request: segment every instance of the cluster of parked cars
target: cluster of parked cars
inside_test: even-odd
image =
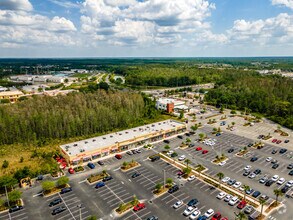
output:
[[[199,201],[195,198],[193,198],[186,204],[187,206],[185,210],[184,210],[182,214],[187,217],[189,216],[189,219],[194,220],[194,219],[203,220],[209,219],[211,217],[212,220],[229,220],[226,218],[222,217],[221,213],[217,212],[216,214],[213,209],[208,209],[205,213],[201,213],[197,206],[199,205]],[[183,201],[182,200],[178,200],[173,206],[174,209],[177,209],[185,205]]]
[[[246,200],[241,200],[241,202],[237,196],[233,196],[224,192],[220,192],[217,196],[216,198],[225,202],[227,202],[230,206],[234,206],[234,205],[238,204],[237,207],[239,209],[243,209],[245,208],[244,212],[247,214],[252,214],[250,213],[254,210],[252,206],[247,206],[247,204]]]
[[[204,140],[201,142],[209,146],[214,146],[216,143],[215,144],[216,140],[217,139],[208,139]]]

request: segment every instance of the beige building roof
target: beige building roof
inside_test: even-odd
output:
[[[17,90],[15,91],[8,91],[0,92],[0,96],[12,96],[19,95],[23,95],[23,93],[21,91]]]

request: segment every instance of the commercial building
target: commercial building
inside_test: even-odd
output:
[[[156,102],[156,108],[163,111],[168,111],[166,112],[171,113],[175,110],[176,111],[184,110],[182,111],[188,111],[189,107],[185,105],[185,101],[178,100],[169,98],[159,98]]]
[[[122,131],[101,136],[67,144],[60,146],[62,153],[65,158],[70,164],[74,166],[85,163],[89,161],[98,160],[109,155],[135,148],[150,143],[165,139],[169,137],[186,131],[186,126],[184,123],[172,120],[163,121]]]
[[[8,91],[0,92],[0,100],[3,99],[7,99],[11,102],[15,102],[18,98],[24,95],[21,91],[17,90],[13,91]]]

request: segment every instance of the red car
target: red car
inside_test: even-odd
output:
[[[208,150],[204,150],[203,149],[202,154],[207,154],[208,152]]]
[[[218,212],[214,214],[211,220],[220,220],[221,218],[221,214]]]
[[[202,149],[202,147],[198,147],[197,146],[196,151],[201,151]]]
[[[145,208],[145,204],[143,203],[138,203],[133,209],[134,211],[138,211],[144,208]]]
[[[74,174],[74,169],[73,168],[69,168],[68,171],[70,174]]]
[[[117,154],[114,156],[118,159],[122,159],[122,155],[121,154]]]
[[[272,142],[273,143],[277,142],[277,139],[273,139]]]
[[[283,141],[279,140],[275,143],[279,144]]]
[[[238,205],[237,208],[239,209],[243,209],[246,205],[248,203],[244,200],[242,200]]]

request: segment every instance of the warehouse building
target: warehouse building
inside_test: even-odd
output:
[[[135,148],[142,146],[146,144],[154,142],[168,138],[168,137],[182,133],[186,131],[186,126],[184,123],[172,120],[163,121],[118,132],[92,138],[60,146],[62,153],[66,160],[73,166],[80,165],[89,161],[93,161],[98,160],[109,155]]]

